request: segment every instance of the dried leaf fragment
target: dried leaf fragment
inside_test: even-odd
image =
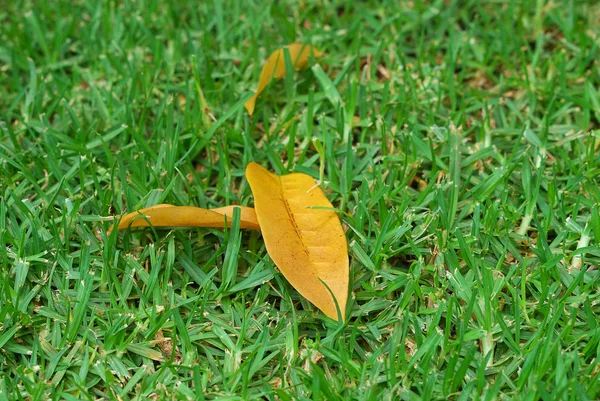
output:
[[[244,105],[249,114],[253,115],[255,104],[257,98],[270,82],[272,78],[280,79],[286,76],[285,58],[285,53],[284,49],[288,49],[291,61],[295,69],[300,69],[307,66],[309,59],[309,54],[315,57],[320,57],[323,53],[311,45],[300,43],[294,43],[276,50],[271,54],[262,68],[256,92]]]
[[[224,216],[228,216],[227,224],[230,228],[234,208],[240,208],[240,227],[248,229],[261,230],[253,208],[241,206],[229,206],[213,209],[206,209],[197,207],[185,206],[177,206],[166,204],[162,204],[146,208],[124,215],[116,229],[120,230],[128,228],[142,227],[146,227],[151,225],[155,227],[217,227],[221,228],[225,226],[225,220]]]
[[[341,312],[343,320],[348,296],[349,268],[347,241],[340,221],[333,207],[313,178],[305,174],[295,173],[281,176],[271,173],[256,163],[250,163],[246,169],[246,176],[254,196],[256,214],[269,255],[289,282],[306,298],[331,318],[337,320],[338,316],[333,294]]]

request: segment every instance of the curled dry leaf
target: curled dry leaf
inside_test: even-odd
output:
[[[305,297],[331,318],[337,320],[338,316],[332,293],[335,297],[343,319],[348,295],[349,269],[347,242],[341,223],[331,204],[313,178],[305,174],[297,173],[280,176],[271,173],[256,163],[250,163],[246,170],[246,176],[254,196],[256,214],[269,255],[289,282]]]
[[[230,227],[234,208],[240,208],[240,227],[248,229],[260,230],[257,218],[253,208],[241,206],[228,206],[215,209],[206,209],[197,207],[185,206],[175,206],[167,204],[162,204],[146,208],[124,215],[116,229],[120,230],[128,228],[142,227],[146,227],[151,225],[155,227],[224,227],[227,215],[227,226]]]
[[[283,78],[286,74],[284,49],[288,49],[291,61],[294,68],[299,69],[306,67],[309,60],[309,55],[316,57],[320,57],[323,53],[311,45],[300,43],[294,43],[278,49],[271,54],[262,68],[256,92],[244,105],[249,114],[253,115],[256,99],[269,83],[272,78],[279,79]]]

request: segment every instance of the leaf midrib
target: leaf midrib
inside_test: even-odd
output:
[[[284,189],[282,177],[278,176],[279,185],[281,193],[281,198],[285,207],[289,220],[292,224],[297,237],[298,237],[299,241],[302,246],[302,248],[311,264],[312,266],[312,261],[310,257],[310,252],[302,236],[302,234],[294,216],[291,206],[289,203]]]

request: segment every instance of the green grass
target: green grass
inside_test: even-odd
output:
[[[452,400],[591,400],[600,398],[600,198],[600,3],[584,1],[436,1],[431,3],[386,1],[288,1],[279,3],[236,1],[7,1],[0,9],[0,399],[75,399]],[[278,173],[301,171],[319,179],[347,229],[351,270],[351,293],[345,326],[338,326],[302,298],[275,269],[258,232],[213,229],[141,230],[107,234],[112,216],[159,203],[208,207],[230,204],[253,205],[243,168],[252,160]],[[247,116],[242,105],[255,87],[262,63],[273,49],[295,41],[311,42],[326,53],[317,65],[270,86],[259,99],[254,119]]]

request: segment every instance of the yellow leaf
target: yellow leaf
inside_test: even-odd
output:
[[[309,59],[309,54],[319,58],[323,53],[310,45],[301,43],[295,43],[286,46],[275,51],[270,55],[263,67],[260,74],[257,91],[244,105],[249,114],[253,115],[255,104],[257,98],[270,82],[272,78],[279,79],[285,77],[286,73],[284,49],[288,48],[291,62],[297,70],[307,66]]]
[[[256,214],[269,255],[289,282],[305,297],[331,318],[337,320],[337,311],[331,292],[336,297],[343,319],[348,295],[349,269],[347,242],[341,223],[331,204],[313,178],[305,174],[297,173],[280,176],[271,173],[256,163],[250,163],[246,169],[246,176],[254,196]],[[330,293],[322,282],[330,289]]]
[[[175,206],[167,204],[162,204],[146,208],[124,215],[121,219],[117,229],[120,230],[130,227],[146,227],[150,225],[157,227],[225,227],[225,220],[224,215],[228,217],[226,226],[230,227],[234,208],[240,208],[240,228],[260,230],[254,209],[249,207],[239,206],[228,206],[215,209],[205,209],[197,207],[185,206]]]

